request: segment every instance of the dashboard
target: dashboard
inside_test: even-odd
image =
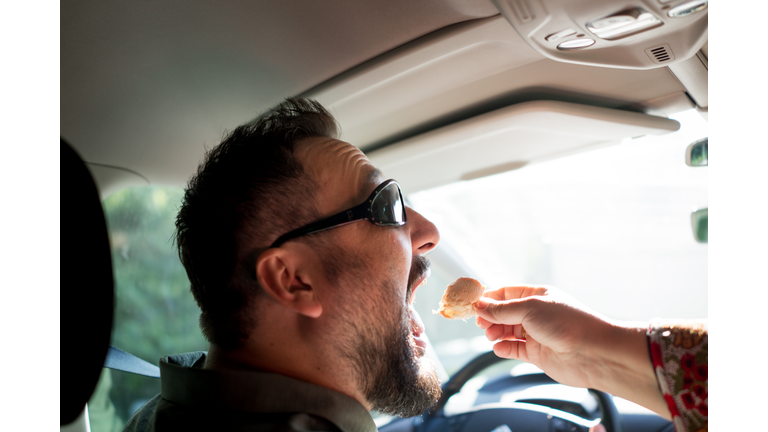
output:
[[[529,432],[540,431],[563,432],[586,432],[598,424],[603,424],[608,432],[674,432],[674,427],[671,422],[650,411],[624,400],[596,390],[570,387],[558,383],[531,365],[517,361],[498,358],[492,351],[480,355],[468,363],[443,386],[443,395],[431,409],[419,417],[394,419],[378,429],[382,432],[424,432],[441,431],[464,432]]]

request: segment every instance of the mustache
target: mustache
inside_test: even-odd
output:
[[[431,262],[425,257],[420,255],[416,255],[413,259],[408,281],[408,294],[407,298],[409,298],[414,288],[414,284],[420,279],[428,274],[430,268]]]

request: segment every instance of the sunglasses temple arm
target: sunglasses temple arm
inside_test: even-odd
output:
[[[369,220],[368,202],[367,202],[348,210],[336,214],[298,229],[285,234],[276,240],[271,247],[278,247],[287,241],[298,237],[344,225],[362,220]]]

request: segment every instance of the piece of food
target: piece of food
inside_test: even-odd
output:
[[[449,319],[465,319],[475,317],[476,313],[472,305],[481,298],[484,291],[485,287],[476,280],[472,278],[462,277],[447,286],[447,288],[439,305],[439,309],[433,313],[441,315]]]

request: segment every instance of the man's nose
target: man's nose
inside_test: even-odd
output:
[[[440,235],[435,225],[413,209],[409,207],[407,209],[407,218],[408,222],[406,226],[410,228],[411,241],[414,255],[421,255],[435,248],[440,240]]]

